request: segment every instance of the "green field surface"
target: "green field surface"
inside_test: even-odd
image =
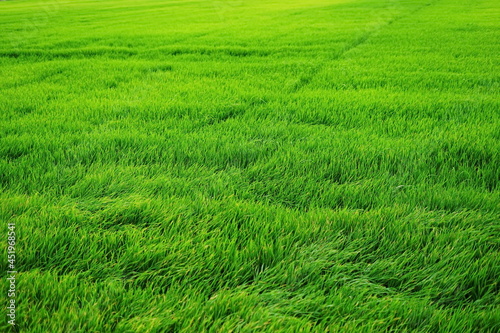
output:
[[[43,333],[112,332],[500,332],[500,2],[496,0],[148,0],[10,0],[0,2],[0,199],[2,292],[0,330]],[[8,261],[8,238],[8,231],[15,231],[15,260]],[[15,299],[15,328],[8,321],[6,306]],[[10,271],[15,268],[15,297],[8,296]]]

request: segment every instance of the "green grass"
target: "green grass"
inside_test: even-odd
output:
[[[500,330],[500,59],[500,4],[495,0],[323,0],[173,1],[16,0],[0,2],[0,211],[3,235],[7,235],[7,222],[16,222],[17,322],[20,332],[496,332]],[[1,307],[7,304],[7,280],[2,279]],[[2,247],[1,270],[7,272],[7,246]],[[9,332],[5,314],[0,327]]]

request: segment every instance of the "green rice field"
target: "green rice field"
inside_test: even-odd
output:
[[[2,301],[1,331],[47,333],[142,332],[492,332],[500,332],[500,2],[496,0],[219,0],[9,0],[0,2],[0,194]]]

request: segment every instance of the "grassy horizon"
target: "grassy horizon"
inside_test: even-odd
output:
[[[0,2],[0,218],[4,236],[9,222],[16,224],[17,322],[19,332],[496,332],[500,330],[500,97],[500,5],[494,0],[297,0],[200,1],[148,0],[62,1],[16,0]],[[3,279],[0,300],[7,305],[8,280]],[[8,272],[7,246],[3,246],[1,268]],[[0,326],[5,331],[12,329],[3,316]]]

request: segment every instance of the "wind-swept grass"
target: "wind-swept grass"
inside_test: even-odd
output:
[[[500,167],[500,48],[498,43],[500,5],[494,0],[428,0],[158,1],[61,1],[15,0],[0,3],[0,218],[4,235],[9,221],[17,225],[17,325],[21,332],[497,332],[500,328]],[[7,249],[3,247],[1,266],[7,272]],[[1,292],[2,303],[7,304],[7,292]],[[7,331],[9,324],[3,319],[1,327]]]

